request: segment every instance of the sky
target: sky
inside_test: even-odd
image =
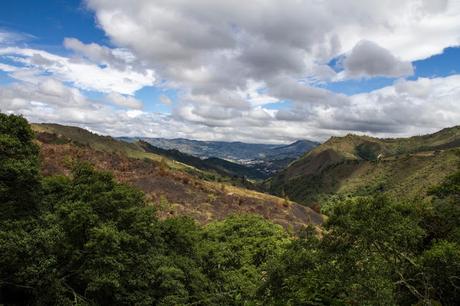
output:
[[[371,135],[379,137],[401,137],[424,134],[460,124],[460,0],[251,0],[85,0],[39,0],[0,1],[0,111],[22,115],[32,122],[49,122],[79,126],[104,135],[183,138],[261,143],[288,143],[300,139],[324,141],[331,137],[350,133]]]

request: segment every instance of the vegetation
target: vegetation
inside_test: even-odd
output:
[[[431,186],[439,184],[445,177],[453,173],[460,160],[460,127],[452,127],[433,134],[408,138],[382,139],[365,136],[349,135],[342,137],[333,137],[311,151],[265,182],[266,188],[273,194],[282,195],[283,192],[296,202],[308,205],[319,203],[331,196],[341,195],[345,196],[370,195],[377,193],[384,193],[390,197],[406,200],[425,194]]]
[[[362,305],[457,305],[460,301],[460,208],[459,203],[460,171],[445,180],[443,184],[430,191],[435,196],[432,201],[421,203],[398,203],[383,197],[362,197],[339,201],[329,207],[330,217],[325,225],[325,231],[321,239],[309,232],[305,232],[302,238],[294,241],[287,249],[285,254],[273,265],[263,292],[268,302],[277,304],[282,302],[294,305],[343,304]]]
[[[97,171],[85,163],[77,164],[69,176],[40,177],[38,149],[33,140],[33,133],[26,120],[17,116],[0,115],[0,304],[11,305],[458,305],[460,301],[460,171],[429,190],[430,197],[422,201],[400,201],[380,196],[338,197],[328,205],[328,219],[320,233],[308,227],[297,237],[291,237],[279,226],[252,215],[235,216],[204,226],[198,226],[193,220],[183,217],[160,220],[142,193],[126,185],[116,182],[110,173]]]

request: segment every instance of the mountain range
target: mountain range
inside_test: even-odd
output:
[[[383,194],[401,199],[425,198],[430,187],[439,184],[444,178],[457,170],[460,163],[460,127],[447,128],[433,134],[403,138],[379,138],[349,134],[343,137],[332,137],[321,145],[307,141],[299,141],[287,146],[275,145],[215,142],[206,142],[182,139],[168,140],[163,139],[129,138],[115,139],[111,137],[97,135],[82,129],[51,124],[32,125],[43,148],[46,167],[64,172],[65,164],[61,159],[66,156],[72,159],[79,159],[81,155],[107,170],[112,171],[122,179],[134,183],[158,201],[162,195],[180,207],[181,214],[194,215],[197,220],[211,220],[217,216],[222,217],[233,211],[256,211],[260,209],[262,213],[284,225],[291,224],[304,224],[313,211],[293,212],[291,206],[300,209],[298,204],[289,205],[285,203],[299,203],[313,208],[319,213],[320,205],[335,197],[344,197],[360,195]],[[244,163],[243,156],[259,163],[290,160],[286,167],[267,178],[269,174],[253,167],[249,162]],[[157,170],[160,163],[165,163],[168,175],[159,174]],[[230,188],[232,196],[239,196],[228,205],[226,197]],[[143,167],[151,168],[148,163],[141,167],[140,161],[144,162],[155,163],[148,175]],[[191,194],[205,193],[210,198],[205,200],[206,195],[199,199]],[[113,165],[114,159],[131,170],[126,172],[119,164]],[[193,155],[180,151],[177,147],[195,154]],[[238,163],[226,159],[230,157],[238,159]],[[151,144],[161,144],[164,149]],[[293,161],[293,155],[301,155]],[[253,203],[247,207],[241,203]],[[228,208],[235,204],[240,202],[237,207]],[[300,147],[306,150],[302,155]],[[213,157],[214,152],[221,157]],[[276,213],[271,210],[277,206]]]
[[[244,165],[251,169],[253,178],[267,177],[284,168],[290,163],[308,151],[319,145],[318,141],[300,140],[287,145],[281,144],[257,144],[238,142],[210,141],[203,141],[180,138],[174,139],[157,138],[135,137],[121,137],[117,139],[129,142],[135,142],[139,140],[146,142],[155,147],[167,150],[177,150],[183,153],[203,159],[213,158],[217,158]]]

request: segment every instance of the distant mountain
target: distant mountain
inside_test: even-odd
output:
[[[429,187],[437,184],[446,176],[457,170],[460,162],[459,150],[460,146],[460,127],[446,128],[434,134],[407,138],[381,139],[367,136],[349,135],[342,137],[333,137],[292,163],[288,167],[265,182],[266,187],[274,194],[285,195],[292,199],[305,204],[313,204],[319,200],[334,194],[339,195],[363,195],[375,192],[384,193],[400,198],[423,197]]]
[[[214,171],[223,176],[238,177],[243,177],[251,179],[262,179],[267,178],[267,175],[263,172],[256,169],[218,158],[214,157],[203,159],[187,154],[175,149],[164,149],[156,147],[142,140],[136,143],[145,149],[145,151],[167,157],[172,159],[194,167],[201,170],[210,171]]]
[[[212,157],[223,159],[245,165],[259,172],[263,173],[264,176],[268,176],[285,167],[300,156],[319,145],[319,143],[307,140],[300,140],[288,145],[264,144],[254,144],[239,142],[207,141],[202,141],[179,138],[178,139],[150,138],[141,137],[137,138],[127,137],[121,137],[118,139],[130,142],[134,142],[138,140],[144,141],[156,147],[168,150],[175,150],[204,159]]]
[[[278,146],[266,152],[266,158],[275,159],[296,158],[304,154],[319,145],[319,143],[311,141],[305,140],[299,140],[295,142],[288,145]]]

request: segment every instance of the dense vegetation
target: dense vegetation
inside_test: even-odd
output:
[[[40,177],[38,149],[33,142],[33,133],[25,118],[0,114],[0,304],[13,305],[312,305],[459,305],[460,298],[460,173],[450,176],[440,185],[430,190],[431,198],[421,201],[403,202],[376,196],[333,199],[324,207],[329,217],[320,236],[310,227],[294,238],[288,235],[282,228],[256,216],[236,216],[201,227],[188,218],[157,219],[153,208],[139,191],[115,181],[110,173],[96,171],[88,164],[76,164],[70,176]]]

